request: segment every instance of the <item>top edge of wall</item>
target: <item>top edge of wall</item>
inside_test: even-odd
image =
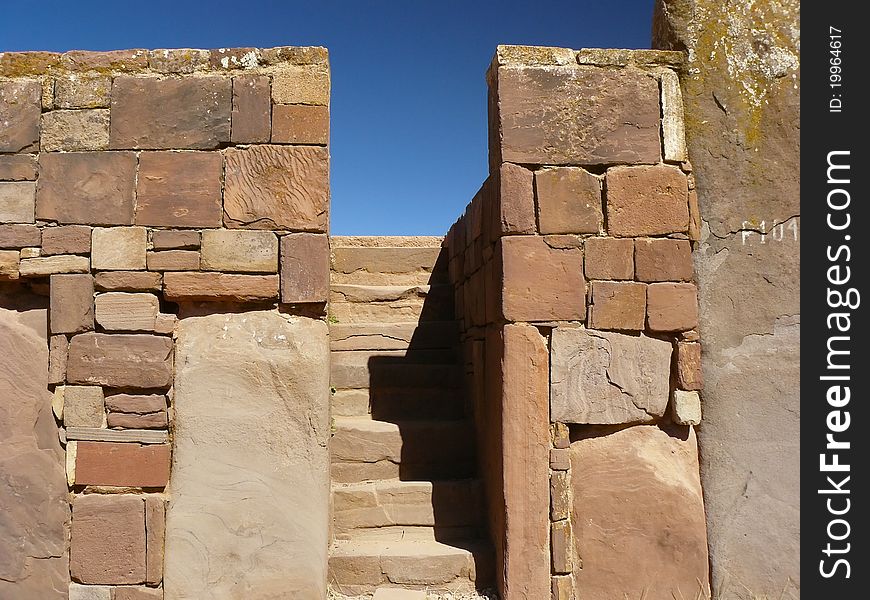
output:
[[[444,236],[330,236],[330,241],[333,248],[340,247],[433,247],[442,245]]]
[[[566,48],[512,45],[498,45],[493,64],[499,66],[559,66],[582,65],[609,67],[624,67],[628,66],[645,67],[668,67],[678,69],[685,63],[685,54],[679,51],[614,49],[586,48],[575,50]]]
[[[221,48],[208,50],[184,48],[170,49],[133,49],[106,51],[73,50],[62,53],[42,51],[8,52],[0,53],[0,77],[19,77],[49,75],[57,73],[104,73],[119,74],[130,73],[185,74],[205,72],[244,72],[271,66],[294,65],[315,65],[328,63],[328,50],[323,47],[305,47],[281,46],[270,48]]]

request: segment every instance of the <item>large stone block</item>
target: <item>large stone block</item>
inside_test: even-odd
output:
[[[0,226],[0,248],[9,249],[20,249],[26,247],[35,247],[40,245],[40,230],[34,224],[4,224]]]
[[[107,270],[130,270],[142,269],[146,267],[147,230],[143,227],[114,227],[110,228],[94,228],[92,232],[92,255],[91,264],[94,269]]]
[[[687,240],[654,238],[635,240],[635,252],[636,274],[638,280],[648,282],[677,281],[690,281],[693,277],[693,268],[690,242]]]
[[[272,85],[272,99],[275,104],[329,105],[330,81],[330,74],[327,64],[306,64],[304,65],[284,65],[280,71],[274,75]]]
[[[67,368],[69,383],[96,384],[120,388],[168,388],[172,381],[172,338],[143,334],[117,334],[85,333],[73,337],[70,344]]]
[[[535,173],[535,185],[538,214],[539,232],[543,234],[598,233],[603,224],[603,214],[601,200],[601,180],[590,173],[580,168],[561,167],[541,170]]]
[[[232,78],[232,127],[231,138],[234,143],[267,143],[270,138],[271,114],[272,108],[271,101],[270,80],[268,76],[256,75],[245,75]]]
[[[325,597],[329,512],[329,464],[327,444],[330,434],[327,324],[302,317],[287,318],[276,312],[250,312],[242,314],[221,314],[181,319],[178,330],[179,368],[175,383],[175,441],[170,505],[167,510],[164,591],[167,600],[207,597],[219,600],[280,597],[319,600]],[[245,356],[244,368],[240,368],[239,356]]]
[[[551,421],[558,422],[589,424],[613,424],[651,421],[664,414],[669,398],[669,383],[672,347],[668,342],[646,337],[637,337],[608,332],[559,327],[553,330],[551,345]]]
[[[285,303],[326,302],[329,294],[329,277],[330,271],[329,242],[326,235],[301,233],[282,236],[281,241],[281,301]]]
[[[67,225],[56,227],[49,227],[42,229],[42,255],[73,254],[89,254],[91,250],[91,228],[83,225]]]
[[[571,463],[574,501],[572,519],[576,555],[583,567],[574,572],[577,597],[591,600],[611,600],[615,598],[710,598],[706,527],[702,492],[699,478],[696,439],[692,429],[681,428],[670,434],[654,426],[641,425],[579,440],[571,444]]]
[[[283,229],[326,232],[328,221],[329,183],[329,152],[324,147],[296,147],[264,145],[228,150],[226,154],[224,204],[224,222],[227,227],[257,229]]]
[[[70,574],[73,580],[85,584],[135,584],[144,582],[146,546],[144,504],[142,498],[134,495],[114,495],[87,494],[77,496],[73,502],[73,520],[71,530]]]
[[[498,175],[498,210],[494,212],[499,223],[493,228],[500,233],[511,233],[532,234],[536,233],[536,223],[534,189],[534,173],[528,169],[509,163],[505,163],[499,166]]]
[[[202,273],[168,272],[164,274],[164,295],[166,299],[176,301],[190,301],[194,300],[205,301],[229,301],[252,302],[277,299],[279,295],[279,275],[256,275],[234,274],[212,272]]]
[[[278,238],[273,232],[261,231],[239,231],[220,229],[202,231],[201,258],[201,266],[203,270],[217,271],[278,273]]]
[[[0,130],[0,152],[14,153],[38,148],[39,134],[39,123],[41,111],[41,85],[39,81],[33,80],[8,80],[0,82],[0,122],[4,125]]]
[[[688,184],[686,176],[679,168],[666,165],[644,166],[615,167],[608,170],[606,175],[607,223],[609,235],[621,237],[651,236],[687,232],[689,227]]]
[[[587,279],[612,280],[631,280],[634,276],[634,240],[630,239],[610,238],[600,238],[594,237],[586,239],[584,246],[584,266]]]
[[[77,333],[94,329],[94,277],[89,274],[59,274],[50,276],[50,317],[51,333]]]
[[[695,285],[686,283],[654,283],[647,286],[647,323],[650,330],[660,332],[685,331],[697,328],[699,315],[698,308],[697,289]]]
[[[221,154],[214,152],[145,152],[140,155],[135,216],[135,223],[139,225],[182,227],[221,227],[221,187],[222,165]]]
[[[159,311],[159,301],[157,295],[146,293],[108,292],[97,295],[94,301],[96,321],[104,330],[113,331],[154,331],[157,317]]]
[[[119,76],[114,78],[112,87],[110,147],[116,149],[213,149],[230,140],[231,102],[231,78],[212,76],[179,79]]]

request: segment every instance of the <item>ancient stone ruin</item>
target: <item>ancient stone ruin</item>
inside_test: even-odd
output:
[[[721,379],[720,366],[707,367],[706,330],[718,332],[722,313],[706,312],[705,287],[718,285],[708,263],[710,198],[703,196],[703,151],[692,107],[701,85],[690,78],[699,58],[685,54],[674,2],[659,7],[665,50],[610,50],[499,46],[489,70],[490,175],[444,237],[329,237],[329,71],[327,50],[315,48],[0,53],[0,599],[23,600],[437,599],[572,600],[749,598],[722,577],[733,572],[743,584],[787,579],[800,590],[789,564],[746,567],[724,543],[727,516],[704,508],[723,506],[726,475],[714,471],[726,434],[700,426],[708,392],[701,369]]]

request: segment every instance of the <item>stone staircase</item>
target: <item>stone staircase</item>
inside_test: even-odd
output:
[[[330,584],[333,591],[352,596],[371,594],[379,589],[395,588],[466,592],[491,584],[493,555],[485,537],[482,493],[476,474],[473,425],[464,405],[458,327],[454,320],[452,287],[448,283],[446,261],[441,254],[441,237],[332,237],[330,320],[333,435],[331,443],[332,463],[333,543],[330,560]]]

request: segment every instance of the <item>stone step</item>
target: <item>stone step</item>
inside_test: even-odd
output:
[[[330,369],[331,385],[338,389],[374,388],[377,381],[381,386],[385,380],[380,374],[385,371],[390,374],[398,370],[414,368],[425,377],[427,369],[417,369],[417,367],[432,367],[439,372],[457,368],[457,351],[453,349],[409,349],[401,350],[355,351],[332,352]]]
[[[417,535],[433,539],[443,539],[439,534],[450,534],[456,540],[456,529],[463,530],[480,525],[482,516],[481,487],[478,479],[434,481],[409,481],[389,480],[343,485],[334,485],[332,489],[334,530],[339,537],[350,532],[366,533],[370,536],[388,538],[398,535],[405,537]]]
[[[367,417],[385,421],[424,419],[461,419],[465,414],[465,407],[460,389],[430,389],[422,388],[412,389],[380,388],[374,389],[345,389],[337,390],[333,393],[331,406],[333,416]]]
[[[387,323],[415,321],[448,321],[454,318],[454,297],[453,288],[448,285],[386,286],[372,285],[345,285],[332,283],[330,294],[330,323],[335,324],[366,323]]]
[[[446,543],[427,540],[381,541],[339,540],[334,542],[329,560],[330,584],[334,590],[347,595],[372,594],[378,587],[387,586],[465,593],[473,593],[475,589],[490,584],[493,574],[493,551],[487,543],[478,540]]]
[[[420,322],[413,320],[404,322],[331,324],[329,329],[330,337],[330,347],[332,351],[363,350],[388,350],[405,349],[411,347],[416,349],[433,348],[449,348],[457,346],[459,342],[459,333],[458,324],[453,320]]]

